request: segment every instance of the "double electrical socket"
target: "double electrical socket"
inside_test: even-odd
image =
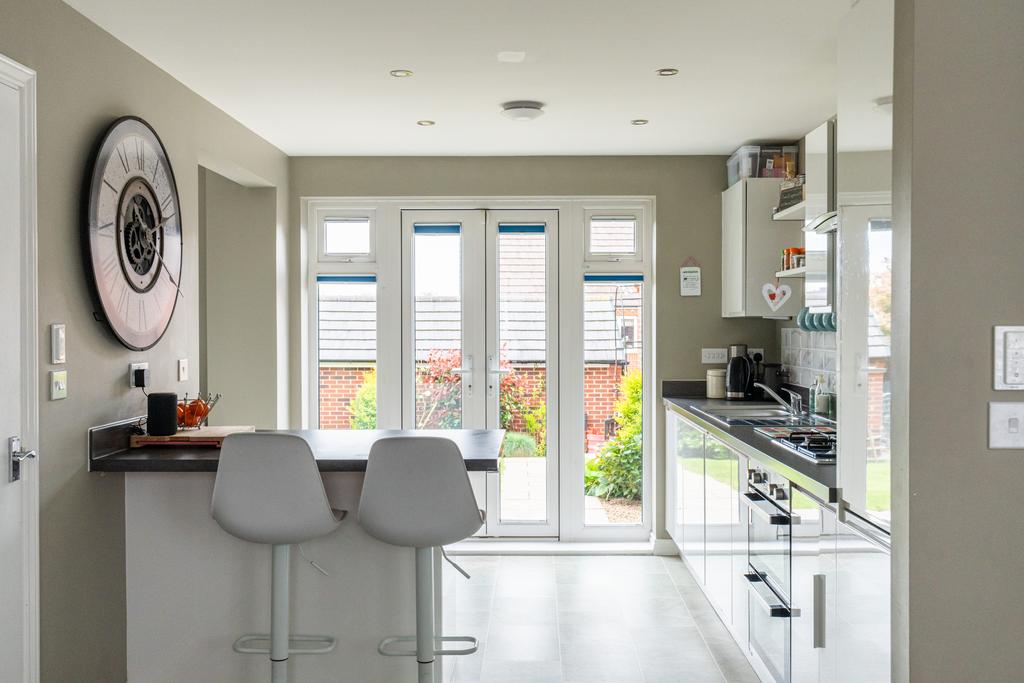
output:
[[[702,348],[701,353],[701,360],[702,364],[723,364],[727,363],[728,357],[728,352],[727,348]]]
[[[701,353],[701,364],[726,364],[728,361],[728,348],[702,348]],[[748,354],[752,359],[755,354],[760,353],[764,359],[764,348],[752,348],[748,350]]]

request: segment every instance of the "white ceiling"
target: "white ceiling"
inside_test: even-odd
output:
[[[346,1],[333,0],[66,0],[70,5],[289,155],[506,155],[727,153],[749,140],[796,139],[835,113],[836,46],[839,18],[849,6],[848,0],[519,0]],[[531,123],[512,122],[499,114],[500,102],[531,98],[547,103],[547,115]],[[497,62],[498,51],[525,50],[527,60],[519,65]],[[655,76],[658,67],[677,67],[681,74],[670,78]],[[389,69],[413,69],[413,78],[392,78]],[[418,119],[437,120],[431,129],[415,125]],[[648,126],[630,126],[637,117],[651,120]]]

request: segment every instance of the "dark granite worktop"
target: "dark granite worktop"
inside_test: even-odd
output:
[[[298,434],[309,442],[320,470],[324,472],[365,472],[370,446],[379,439],[397,436],[431,436],[447,438],[455,442],[462,452],[468,471],[497,471],[505,430],[464,430],[274,430],[274,433]],[[89,470],[103,472],[216,472],[219,459],[220,448],[183,446],[150,446],[138,448],[128,448],[128,438],[134,421],[124,421],[90,430]]]
[[[837,469],[835,464],[818,464],[790,452],[769,438],[757,433],[754,426],[733,425],[729,426],[706,415],[701,410],[713,412],[715,408],[734,408],[742,406],[742,402],[711,399],[695,396],[678,396],[664,395],[663,399],[665,406],[698,426],[732,448],[755,460],[765,467],[788,479],[795,484],[825,502],[836,503],[840,497],[837,487]]]

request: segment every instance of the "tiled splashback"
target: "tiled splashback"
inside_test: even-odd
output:
[[[817,376],[823,376],[829,392],[835,392],[837,363],[836,334],[831,332],[818,332],[806,331],[795,328],[783,328],[781,332],[782,364],[790,370],[790,382],[810,388]]]

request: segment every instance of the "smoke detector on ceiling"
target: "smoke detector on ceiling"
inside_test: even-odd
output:
[[[502,104],[502,114],[513,120],[520,121],[531,121],[536,119],[544,114],[544,104],[537,101],[523,100],[512,101]]]

